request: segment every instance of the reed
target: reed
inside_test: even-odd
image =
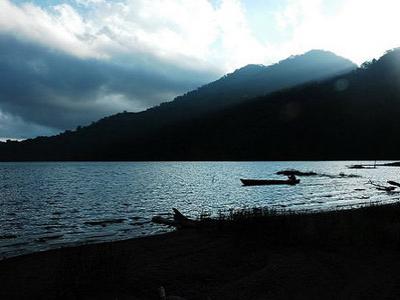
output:
[[[298,211],[280,211],[267,208],[253,208],[221,212],[214,218],[200,216],[199,221],[205,226],[199,226],[200,230],[213,228],[213,230],[233,233],[242,238],[252,238],[257,237],[257,241],[280,245],[285,244],[308,245],[312,246],[323,245],[359,245],[391,246],[398,247],[400,243],[400,203],[381,205],[374,204],[361,207],[316,212]]]

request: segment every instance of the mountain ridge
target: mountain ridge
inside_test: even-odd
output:
[[[310,106],[307,94],[314,89],[327,98],[337,98],[339,93],[336,89],[334,94],[331,88],[333,79],[335,87],[338,80],[346,80],[350,82],[355,75],[365,77],[366,66],[340,75],[336,74],[335,78],[309,81],[305,84],[279,90],[266,95],[261,95],[220,108],[194,115],[190,111],[199,103],[181,100],[169,102],[140,113],[121,113],[104,119],[86,128],[81,128],[74,132],[67,132],[58,136],[40,138],[18,143],[9,143],[0,147],[0,160],[7,160],[253,160],[341,158],[342,152],[334,147],[329,151],[322,148],[319,154],[305,145],[311,139],[298,132],[299,128],[309,126],[307,130],[316,131],[319,135],[324,134],[312,127],[307,119],[303,120],[304,124],[299,123],[293,128],[289,126],[287,120],[293,117],[300,108],[292,98],[301,99],[309,111],[316,110],[311,106],[314,105],[323,112],[330,106],[332,111],[337,110],[329,100],[325,106],[322,101],[318,100]],[[306,139],[303,145],[294,147],[288,142],[297,134]],[[324,126],[324,119],[315,114],[308,112],[310,119],[316,120]],[[271,141],[271,146],[262,139],[266,134]],[[370,64],[368,71],[377,68],[376,64]],[[263,67],[253,65],[249,67],[256,69]],[[302,142],[294,137],[295,144]],[[291,147],[299,153],[288,151]],[[287,99],[292,99],[293,104],[289,104]],[[346,95],[348,90],[340,92]],[[324,128],[330,132],[333,128]],[[314,139],[321,138],[315,134]],[[355,155],[353,150],[349,155]],[[339,100],[340,105],[345,105]],[[340,154],[335,156],[335,151]]]
[[[219,110],[229,106],[238,104],[249,99],[282,89],[316,80],[321,80],[356,69],[356,65],[349,60],[336,55],[330,51],[320,50],[311,50],[303,54],[295,55],[268,66],[252,64],[245,66],[223,76],[216,80],[184,94],[176,97],[173,101],[165,102],[141,112],[117,114],[103,118],[100,122],[106,120],[108,121],[114,118],[136,116],[142,116],[146,114],[159,113],[163,113],[165,118],[165,110],[174,116],[168,116],[167,120],[162,120],[157,116],[154,121],[159,123],[161,127],[177,116],[181,119],[190,119],[202,114]],[[253,71],[250,78],[244,78],[240,75],[245,70],[257,68],[257,74],[261,74],[265,71],[269,72],[272,68],[274,69],[283,64],[288,65],[295,63],[297,59],[309,61],[313,58],[308,56],[317,54],[320,59],[321,56],[333,58],[334,59],[332,63],[339,62],[339,66],[332,70],[325,71],[326,63],[318,67],[318,71],[323,73],[315,73],[315,68],[310,68],[301,72],[302,78],[298,81],[288,83],[283,85],[279,85],[274,88],[267,88],[260,86],[254,87],[254,82],[251,88],[247,87],[246,89],[238,88],[236,80],[240,76],[239,80],[247,84],[254,79],[254,73]],[[216,103],[216,98],[222,98],[228,102]],[[248,94],[249,89],[255,90],[252,93]],[[280,76],[284,76],[288,73],[283,72]],[[269,79],[260,78],[264,82]],[[222,92],[219,85],[222,83]],[[236,81],[231,83],[232,78]],[[218,90],[215,89],[216,84]],[[243,90],[239,93],[239,89]],[[262,83],[257,84],[262,86]],[[245,94],[242,93],[245,89]]]

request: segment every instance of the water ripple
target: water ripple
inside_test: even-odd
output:
[[[384,183],[388,180],[400,181],[399,168],[382,167],[377,169],[346,170],[346,165],[360,162],[184,162],[98,163],[0,163],[0,257],[60,247],[67,245],[129,238],[144,235],[164,232],[171,230],[150,222],[152,215],[169,214],[172,207],[176,207],[189,216],[197,217],[202,213],[217,215],[219,211],[258,206],[289,210],[314,210],[355,207],[373,203],[389,203],[399,200],[399,194],[378,191],[368,183],[369,180]],[[301,177],[301,184],[294,186],[274,186],[242,187],[239,178],[282,178],[274,173],[287,168],[293,168],[305,171],[313,171],[330,176]],[[341,172],[349,176],[338,176]]]

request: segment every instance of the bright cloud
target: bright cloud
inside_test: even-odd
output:
[[[82,58],[113,59],[122,58],[126,64],[133,54],[146,54],[187,68],[208,70],[212,69],[221,74],[249,63],[262,63],[269,64],[293,54],[299,54],[314,48],[329,50],[360,63],[379,56],[386,50],[400,45],[400,38],[396,32],[400,25],[400,19],[397,15],[400,8],[400,3],[396,0],[383,0],[378,2],[371,0],[289,0],[281,1],[277,4],[266,4],[259,1],[233,0],[208,1],[204,0],[73,0],[45,8],[30,3],[14,4],[9,0],[1,0],[0,5],[0,31],[12,33]],[[265,20],[257,23],[257,28],[249,26],[253,17],[249,12],[255,13],[259,5]],[[259,37],[263,31],[275,33],[261,41]]]
[[[290,0],[283,11],[276,12],[275,16],[278,30],[285,34],[289,34],[289,38],[284,42],[275,46],[275,51],[287,55],[293,53],[300,53],[314,48],[326,49],[348,58],[360,64],[365,61],[380,57],[387,50],[400,46],[400,37],[396,31],[400,26],[400,19],[398,15],[400,8],[400,2],[395,0],[383,0],[378,2],[369,0],[350,0],[342,1],[334,11],[328,7],[331,1],[323,0]]]
[[[87,57],[99,56],[101,54],[95,52],[88,42],[83,40],[79,37],[84,33],[83,23],[79,15],[68,5],[60,5],[53,8],[51,13],[44,10],[32,4],[28,3],[18,6],[13,4],[8,0],[2,0],[0,3],[0,32],[10,33],[22,38],[26,38],[55,49],[62,50],[82,58]]]
[[[75,0],[78,6],[74,7],[68,4],[60,4],[44,9],[29,3],[18,5],[12,3],[8,0],[3,0],[0,4],[0,31],[12,33],[79,57],[84,58],[110,59],[121,56],[126,59],[128,55],[145,53],[153,55],[159,59],[170,61],[188,68],[219,69],[221,74],[247,63],[263,61],[266,55],[266,49],[253,35],[249,28],[242,5],[238,0],[223,0],[216,6],[205,0],[134,0],[116,1],[94,0]],[[79,6],[85,7],[85,11],[79,11]]]

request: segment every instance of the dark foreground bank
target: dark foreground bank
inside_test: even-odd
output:
[[[260,210],[248,211],[218,222],[206,222],[205,226],[162,235],[115,242],[55,250],[8,259],[0,262],[0,299],[159,299],[159,288],[164,287],[168,295],[175,295],[190,299],[400,299],[400,204],[392,204],[351,210],[310,214],[278,215]]]

